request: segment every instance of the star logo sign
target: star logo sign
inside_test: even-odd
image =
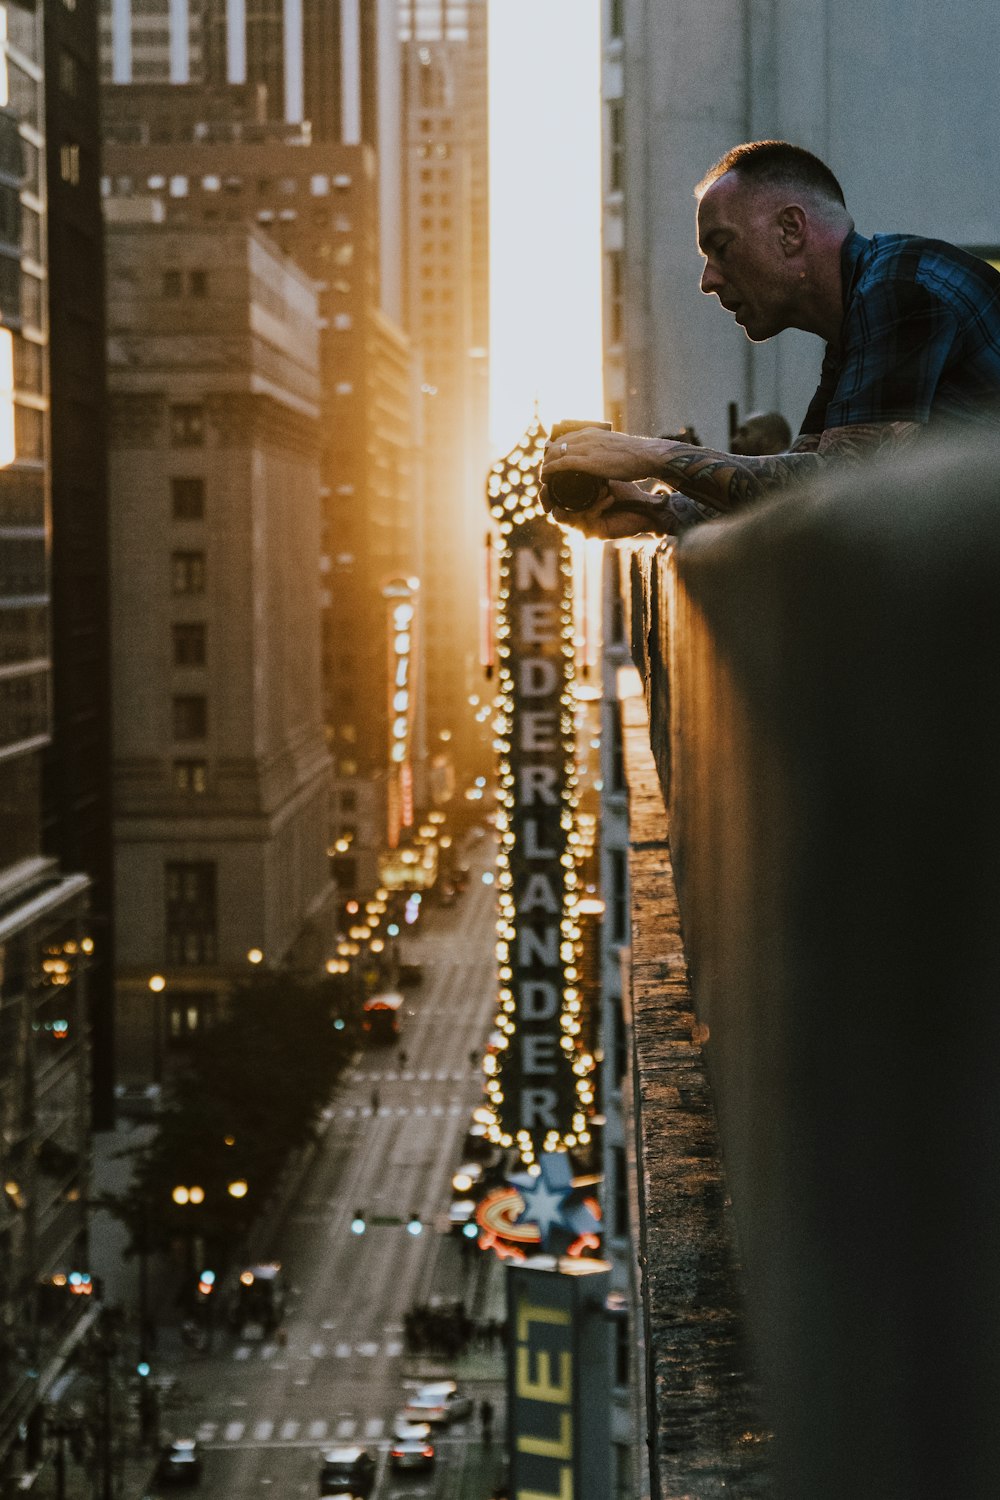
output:
[[[517,1188],[524,1202],[524,1208],[517,1218],[518,1223],[529,1222],[538,1226],[544,1251],[553,1249],[553,1240],[568,1237],[572,1241],[585,1234],[601,1234],[601,1225],[589,1208],[581,1202],[572,1202],[576,1192],[572,1183],[567,1153],[553,1152],[540,1155],[540,1174],[518,1174],[510,1178],[511,1184]]]

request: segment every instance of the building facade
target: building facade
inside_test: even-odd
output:
[[[204,1025],[253,962],[321,964],[332,936],[332,887],[326,855],[331,775],[321,711],[319,606],[316,572],[320,527],[316,300],[313,284],[263,233],[242,226],[182,228],[127,220],[153,203],[125,199],[108,231],[112,526],[115,721],[115,846],[122,933],[119,955],[122,1077],[143,1080],[161,1073],[165,1049]]]
[[[418,572],[418,518],[413,500],[412,413],[409,340],[379,305],[378,178],[371,148],[310,141],[300,127],[271,126],[254,114],[254,93],[234,92],[240,119],[226,118],[226,91],[139,85],[110,90],[106,107],[105,191],[117,199],[147,202],[148,210],[177,225],[249,223],[261,227],[318,283],[322,529],[316,564],[322,603],[323,714],[336,780],[329,844],[339,883],[347,893],[377,885],[377,861],[387,834],[386,679],[388,653],[382,590],[389,577]],[[335,847],[347,837],[346,855]]]
[[[420,360],[421,435],[425,492],[421,575],[425,600],[424,629],[428,698],[428,750],[447,774],[436,778],[443,794],[458,771],[460,782],[485,769],[471,698],[480,691],[478,605],[484,530],[477,501],[488,466],[488,300],[487,18],[484,0],[400,0],[400,35],[403,52],[403,97],[406,224],[406,322]]]
[[[104,355],[104,282],[99,153],[97,22],[92,6],[45,5],[46,137],[51,436],[52,707],[54,731],[43,758],[43,845],[66,869],[86,871],[91,880],[91,919],[98,938],[88,973],[93,1078],[91,1094],[95,1128],[108,1129],[113,1121],[114,1047],[114,934],[112,909],[110,631]]]
[[[86,1202],[89,1165],[89,1050],[84,968],[95,947],[87,922],[88,878],[67,873],[43,850],[42,759],[52,734],[52,578],[47,541],[50,526],[49,343],[46,211],[45,79],[42,8],[31,5],[0,5],[0,76],[5,103],[0,112],[0,643],[0,1236],[0,1485],[35,1464],[42,1442],[42,1406],[64,1357],[88,1323],[89,1295],[72,1296],[68,1277],[87,1268]]]

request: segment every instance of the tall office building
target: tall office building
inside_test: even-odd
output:
[[[112,1126],[114,1080],[110,655],[103,246],[99,177],[100,129],[96,15],[90,5],[68,5],[61,2],[44,7],[51,436],[52,707],[54,731],[43,758],[43,846],[68,869],[84,870],[91,878],[91,912],[97,941],[87,977],[92,1049],[92,1111],[96,1128]]]
[[[484,527],[478,502],[488,465],[488,297],[487,12],[485,0],[400,0],[400,38],[403,46],[406,203],[406,320],[423,366],[421,389],[425,504],[422,578],[425,598],[424,625],[427,670],[429,751],[445,771],[451,765],[464,777],[476,766],[478,739],[469,697],[482,690],[478,662],[478,588]]]
[[[148,199],[148,210],[175,224],[223,225],[242,219],[264,229],[319,284],[322,536],[316,564],[322,606],[323,714],[336,782],[329,839],[339,884],[347,891],[377,885],[377,860],[389,833],[390,742],[387,667],[389,654],[383,589],[390,579],[417,573],[416,510],[413,503],[410,350],[402,330],[379,308],[378,193],[374,153],[368,147],[307,140],[301,127],[270,123],[254,115],[256,92],[248,87],[214,90],[166,85],[132,85],[109,90],[106,102],[105,190],[116,199]]]
[[[161,1071],[166,1046],[183,1044],[226,1005],[233,984],[248,972],[254,951],[269,965],[298,960],[318,972],[332,944],[332,887],[326,855],[331,775],[321,716],[318,578],[320,521],[317,296],[310,278],[260,231],[243,224],[180,227],[147,221],[155,200],[127,200],[109,227],[112,537],[115,640],[115,841],[121,933],[119,956],[122,1073],[143,1082]]]
[[[105,83],[157,83],[248,86],[262,90],[268,117],[293,125],[307,123],[312,140],[368,145],[377,151],[379,166],[379,200],[382,306],[397,323],[401,315],[401,81],[397,7],[400,0],[100,0],[101,72]]]
[[[49,527],[49,453],[45,94],[42,6],[0,4],[0,186],[0,1185],[0,1488],[36,1460],[42,1440],[42,1408],[89,1301],[69,1293],[68,1273],[86,1271],[86,1202],[89,1154],[88,1047],[84,966],[95,945],[86,924],[87,878],[63,872],[42,846],[42,757],[51,736],[52,598],[47,538]]]

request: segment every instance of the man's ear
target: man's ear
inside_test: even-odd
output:
[[[807,227],[807,214],[801,206],[793,203],[785,206],[779,211],[778,222],[780,243],[786,256],[791,257],[800,253],[804,245]]]

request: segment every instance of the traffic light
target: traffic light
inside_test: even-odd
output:
[[[359,1208],[355,1210],[350,1226],[352,1234],[359,1235],[364,1234],[367,1226],[363,1210]]]
[[[419,1236],[423,1230],[423,1224],[419,1216],[414,1212],[410,1217],[406,1226],[408,1233],[414,1236]]]
[[[200,1274],[197,1290],[200,1300],[205,1301],[211,1296],[215,1288],[216,1278],[216,1273],[212,1270],[203,1270]]]
[[[141,1379],[145,1380],[150,1374],[151,1368],[148,1362],[144,1361],[140,1361],[136,1367],[136,1372]]]

